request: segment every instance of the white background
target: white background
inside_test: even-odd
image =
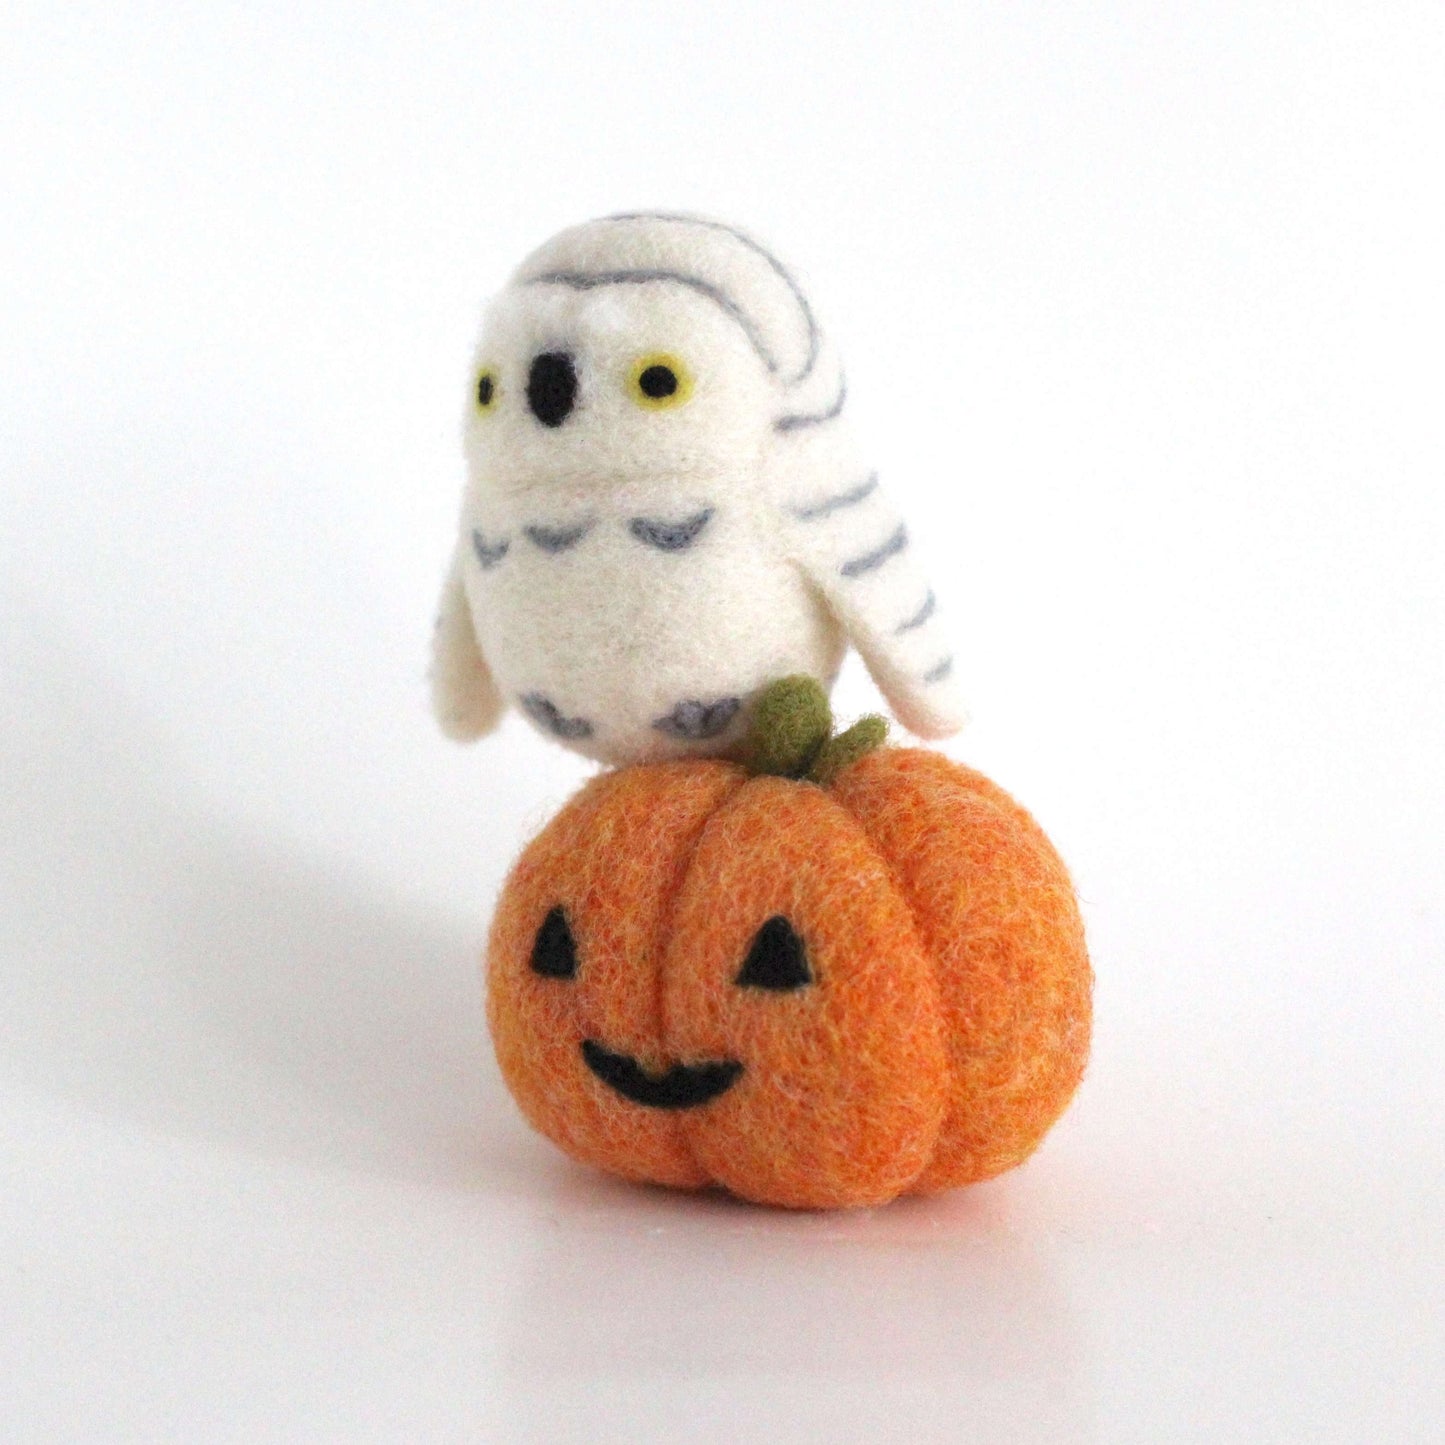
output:
[[[1435,1441],[1445,1435],[1445,904],[1445,568],[1441,564],[1445,477],[1445,10],[1421,4],[629,3],[56,5],[7,5],[0,56],[0,1429],[4,1440]],[[992,774],[1037,812],[1077,874],[1098,974],[1095,1062],[1074,1108],[1025,1169],[978,1190],[862,1214],[797,1216],[625,1187],[569,1163],[520,1123],[489,1060],[476,959],[508,859],[587,772],[516,721],[468,753],[441,742],[426,715],[425,647],[460,484],[459,425],[479,304],[529,247],[569,221],[640,205],[703,210],[752,227],[801,269],[848,362],[855,411],[940,580],[975,721],[948,751]],[[876,704],[854,667],[837,699],[845,715]]]

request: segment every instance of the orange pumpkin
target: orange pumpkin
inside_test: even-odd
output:
[[[884,748],[853,758],[845,736],[834,740],[825,782],[755,773],[727,760],[678,761],[608,772],[591,781],[526,849],[504,888],[489,943],[489,1020],[504,1078],[531,1123],[573,1156],[625,1177],[692,1189],[716,1183],[749,1200],[802,1208],[866,1205],[986,1179],[1026,1159],[1067,1104],[1083,1072],[1090,1034],[1091,973],[1072,887],[1057,854],[1027,812],[983,776],[930,751]]]

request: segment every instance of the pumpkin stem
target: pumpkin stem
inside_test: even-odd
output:
[[[871,714],[861,718],[841,733],[827,741],[819,751],[807,773],[808,778],[821,786],[828,786],[841,771],[884,743],[888,733],[888,723],[882,716]]]
[[[740,757],[744,766],[753,774],[803,778],[826,743],[832,730],[832,716],[827,694],[819,682],[809,675],[792,675],[768,684],[758,696],[749,730],[741,746]]]
[[[754,775],[769,775],[808,780],[826,787],[842,770],[884,743],[889,724],[879,715],[867,715],[836,736],[832,736],[833,719],[826,692],[817,680],[807,675],[793,675],[768,684],[759,695],[748,732],[739,751],[740,762]]]

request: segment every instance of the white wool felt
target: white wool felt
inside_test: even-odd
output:
[[[471,609],[463,581],[465,558],[459,548],[443,588],[435,627],[431,681],[433,709],[443,733],[459,741],[468,741],[491,731],[497,724],[506,706],[477,643]]]
[[[831,688],[850,638],[901,722],[922,737],[944,737],[962,724],[949,652],[903,525],[852,448],[842,370],[794,279],[771,255],[732,227],[694,217],[628,216],[587,223],[559,234],[529,257],[487,312],[471,381],[465,433],[468,472],[458,545],[440,609],[432,671],[435,709],[449,736],[475,737],[493,728],[506,700],[561,744],[611,765],[721,752],[737,743],[758,689],[782,675],[807,672]],[[548,425],[528,392],[537,357],[566,357],[568,396]],[[678,382],[674,396],[659,403],[641,391],[638,376],[650,364],[664,365]],[[478,405],[477,379],[486,374],[486,405]]]

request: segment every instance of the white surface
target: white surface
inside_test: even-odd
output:
[[[893,25],[877,5],[534,5],[11,7],[0,57],[0,466],[0,960],[0,1435],[9,1440],[1437,1440],[1445,1434],[1445,1066],[1442,300],[1442,24],[1438,5],[919,6]],[[479,301],[529,245],[572,218],[639,204],[694,206],[748,223],[808,268],[886,475],[945,579],[975,724],[952,748],[1030,803],[1077,871],[1099,975],[1096,1061],[1075,1108],[1027,1168],[978,1191],[851,1217],[798,1217],[626,1188],[572,1166],[519,1124],[486,1057],[475,956],[507,858],[583,773],[516,723],[469,755],[438,741],[425,714],[424,649],[461,475],[455,420]],[[874,702],[856,667],[844,679],[844,711]]]

